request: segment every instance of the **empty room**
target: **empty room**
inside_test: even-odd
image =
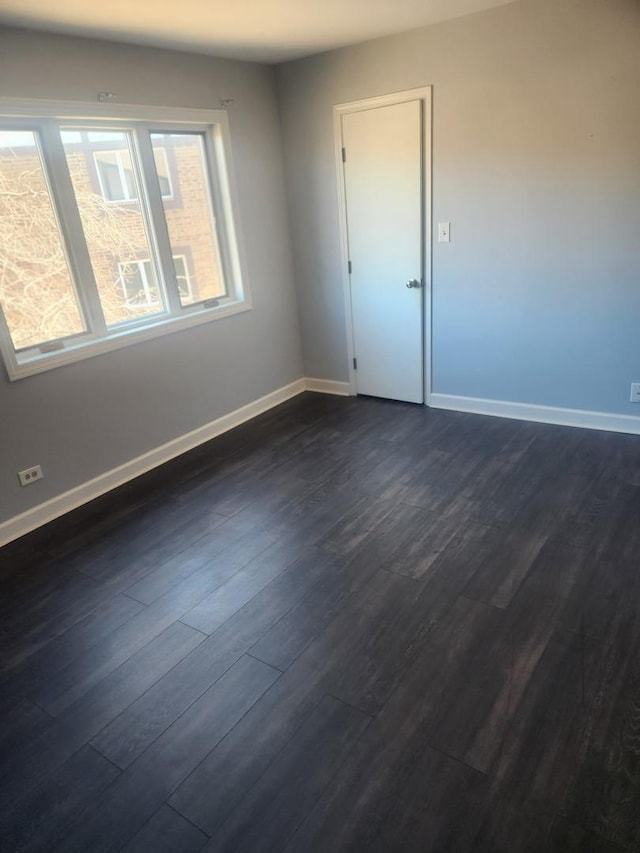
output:
[[[640,49],[640,2],[633,0],[187,0],[181,3],[0,0],[0,850],[10,853],[625,853],[640,851],[640,367]]]

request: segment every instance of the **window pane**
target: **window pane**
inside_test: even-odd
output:
[[[85,331],[49,190],[40,156],[35,132],[29,131],[4,131],[0,132],[0,299],[15,349],[38,345]]]
[[[140,201],[137,179],[133,164],[130,133],[124,132],[89,131],[81,133],[81,143],[74,142],[65,129],[62,134],[63,143],[101,302],[108,326],[133,321],[165,311],[163,296],[157,280],[155,266],[149,259],[152,255]],[[137,283],[144,260],[145,286],[139,287]],[[140,291],[144,292],[144,300],[140,296]]]
[[[210,199],[208,170],[204,154],[204,139],[202,134],[196,133],[175,134],[171,133],[153,133],[151,137],[161,189],[165,159],[175,165],[175,174],[171,174],[173,193],[171,198],[163,199],[166,218],[182,305],[226,295],[217,238]],[[190,258],[188,287],[184,279],[185,267],[175,263],[175,256],[186,252]]]

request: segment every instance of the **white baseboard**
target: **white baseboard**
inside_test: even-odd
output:
[[[31,509],[0,524],[0,546],[5,544],[31,531],[172,459],[200,445],[303,392],[306,388],[305,379],[299,379],[230,413],[166,443],[59,495]]]
[[[563,408],[443,394],[431,393],[428,405],[435,408],[551,424],[634,434],[640,434],[640,417],[618,414]]]
[[[306,390],[311,391],[342,396],[351,396],[351,385],[347,382],[345,382],[313,378],[305,378],[305,386]]]
[[[351,393],[350,383],[310,378],[297,380],[234,411],[160,446],[24,512],[0,524],[0,547],[168,461],[196,447],[307,390],[349,397]],[[636,434],[640,434],[640,417],[551,407],[442,394],[431,394],[428,405],[436,408],[545,423]]]

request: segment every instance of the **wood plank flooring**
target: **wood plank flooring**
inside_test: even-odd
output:
[[[307,393],[0,550],[2,657],[0,676],[0,850],[9,852],[290,853],[610,853],[640,850],[640,438],[630,436],[496,419],[363,398],[347,399]]]

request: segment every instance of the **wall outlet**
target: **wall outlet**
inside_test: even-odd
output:
[[[22,471],[18,472],[19,480],[22,486],[27,486],[39,480],[43,479],[43,473],[40,465],[36,465]]]
[[[636,383],[632,383],[631,385],[630,402],[635,403],[640,403],[640,382]]]

